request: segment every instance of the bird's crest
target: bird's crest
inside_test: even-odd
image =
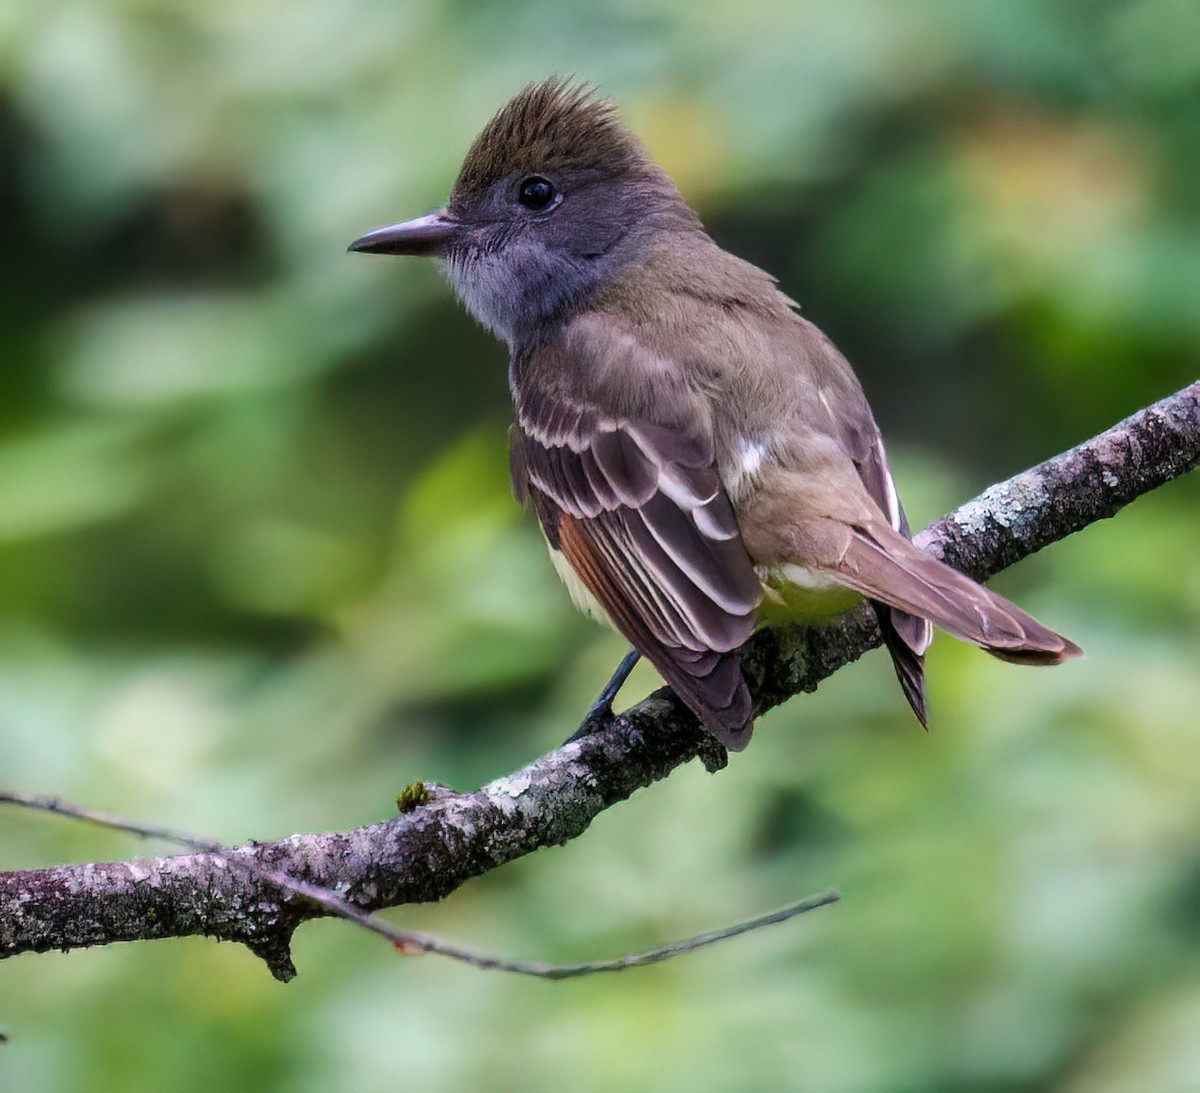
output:
[[[555,76],[524,88],[490,120],[468,151],[454,188],[452,200],[476,196],[501,179],[513,174],[570,171],[606,176],[626,172],[650,160],[640,141],[623,125],[614,102],[601,98],[593,86],[560,76]]]

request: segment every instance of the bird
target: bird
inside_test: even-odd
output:
[[[1054,665],[1081,654],[1079,647],[1003,598],[914,545],[875,418],[852,366],[767,273],[720,247],[612,102],[573,78],[554,76],[523,88],[492,117],[469,148],[445,205],[424,216],[372,230],[350,244],[354,252],[435,257],[467,312],[506,344],[515,420],[510,430],[510,466],[515,495],[535,511],[552,560],[577,607],[616,628],[633,646],[594,708],[610,714],[613,696],[640,655],[648,659],[716,741],[732,752],[746,747],[755,714],[739,651],[759,626],[833,619],[866,599],[872,606],[904,694],[919,722],[927,726],[923,660],[935,626],[1006,661],[1032,665]]]

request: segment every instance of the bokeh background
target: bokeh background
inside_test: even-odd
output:
[[[946,2],[613,0],[593,3],[333,0],[8,0],[0,25],[0,782],[236,842],[351,826],[389,816],[396,791],[418,777],[470,790],[562,740],[623,651],[620,641],[574,616],[506,482],[504,352],[461,313],[432,265],[346,254],[352,237],[441,203],[472,135],[517,87],[555,71],[579,73],[615,97],[721,242],[770,270],[855,363],[878,412],[915,525],[1195,379],[1200,359],[1200,9],[1187,0]],[[995,585],[1085,646],[1087,659],[1055,671],[1018,670],[943,638],[929,658],[933,732],[917,729],[879,653],[762,720],[752,747],[715,778],[690,768],[603,816],[583,838],[481,878],[443,903],[394,917],[488,951],[559,961],[615,955],[725,923],[831,885],[846,895],[840,906],[652,969],[552,985],[393,956],[375,939],[336,922],[305,926],[295,942],[300,978],[285,988],[243,949],[196,939],[18,959],[0,965],[0,1088],[7,1090],[940,1090],[1200,1089],[1200,481],[1182,480],[1001,576]],[[152,849],[122,837],[12,810],[0,812],[0,868],[134,855]],[[656,683],[640,669],[629,698]]]

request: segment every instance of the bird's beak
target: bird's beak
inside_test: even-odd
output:
[[[443,256],[461,229],[460,225],[443,210],[439,209],[425,216],[379,228],[367,233],[351,243],[348,249],[353,252],[414,256]]]

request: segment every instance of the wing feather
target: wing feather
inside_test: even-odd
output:
[[[551,547],[559,550],[625,637],[655,665],[679,695],[721,742],[733,750],[744,746],[750,735],[752,707],[736,651],[753,633],[762,587],[738,532],[732,509],[718,478],[709,438],[655,423],[615,419],[557,394],[553,399],[527,389],[519,392],[512,464],[518,495],[531,494]]]
[[[928,619],[874,599],[872,604],[898,679],[911,708],[922,725],[927,725],[924,679],[924,655],[933,638],[933,625]],[[856,470],[868,493],[879,507],[893,530],[906,539],[911,538],[910,528],[890,468],[880,432],[864,400],[862,417],[847,438]]]

